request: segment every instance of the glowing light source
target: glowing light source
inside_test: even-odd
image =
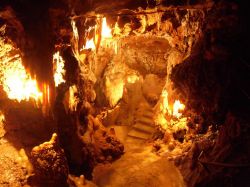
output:
[[[173,121],[177,121],[177,117],[179,122],[180,121],[183,119],[179,117],[183,116],[182,115],[181,110],[182,112],[185,108],[185,105],[180,102],[180,100],[175,100],[173,104],[172,105],[169,101],[169,95],[165,87],[162,92],[160,100],[158,104],[157,113],[155,118],[155,122],[161,126],[161,127],[166,129]],[[180,123],[178,123],[178,126],[180,126]],[[174,118],[172,117],[176,117]]]
[[[93,38],[91,39],[86,41],[86,45],[82,47],[84,48],[82,49],[90,49],[94,50],[95,48],[95,44]]]
[[[39,90],[37,82],[35,79],[31,78],[31,75],[27,73],[23,65],[22,64],[21,58],[19,54],[14,55],[11,59],[6,59],[2,61],[0,61],[0,70],[1,74],[0,81],[3,87],[3,89],[7,94],[8,98],[16,100],[20,102],[22,100],[28,100],[31,98],[35,99],[37,101],[42,100],[42,92]]]
[[[49,84],[44,84],[38,85],[37,80],[29,74],[23,65],[19,50],[15,48],[11,40],[7,40],[3,37],[0,37],[0,84],[5,92],[8,98],[19,102],[24,101],[32,100],[36,102],[37,106],[43,105],[43,107],[48,106],[49,102]]]
[[[53,55],[53,62],[54,76],[54,80],[56,88],[59,84],[60,84],[66,81],[64,79],[63,77],[65,74],[64,65],[64,61],[62,57],[60,55],[59,51],[57,52]]]
[[[178,112],[181,110],[184,110],[185,106],[185,105],[180,102],[179,100],[175,100],[174,104],[173,105],[173,116],[177,117],[177,118],[181,117],[182,113]]]
[[[102,32],[101,33],[102,39],[108,38],[112,38],[111,29],[108,27],[105,16],[102,20]]]

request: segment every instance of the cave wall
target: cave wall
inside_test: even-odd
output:
[[[69,16],[85,14],[86,12],[95,11],[95,13],[109,13],[121,10],[122,9],[129,9],[134,10],[140,7],[144,9],[148,7],[153,8],[154,6],[165,5],[169,6],[172,5],[176,6],[180,5],[197,4],[202,3],[202,1],[196,1],[192,2],[186,1],[150,1],[142,0],[134,2],[130,0],[120,1],[100,1],[90,0],[86,1],[72,0],[55,1],[49,0],[43,1],[21,0],[13,0],[9,1],[3,0],[0,4],[1,9],[5,11],[1,16],[2,21],[7,23],[9,26],[9,35],[21,50],[23,53],[24,64],[28,70],[40,80],[44,82],[52,82],[52,67],[51,63],[54,50],[54,45],[70,41],[71,33],[71,27],[69,21]],[[44,66],[49,68],[43,68]]]
[[[174,67],[171,76],[174,86],[181,94],[186,101],[187,107],[200,115],[203,120],[199,133],[203,134],[208,131],[208,126],[212,125],[213,130],[218,132],[218,136],[213,143],[210,138],[205,138],[196,142],[182,159],[181,164],[177,162],[187,183],[191,186],[247,186],[249,183],[249,177],[245,177],[249,171],[248,166],[249,160],[245,156],[249,157],[249,111],[250,113],[249,102],[249,54],[246,49],[249,43],[249,39],[247,25],[245,8],[245,4],[237,4],[230,2],[219,2],[207,13],[207,17],[202,32],[202,36],[192,50],[191,55],[180,64]]]
[[[229,3],[218,3],[212,10],[208,12],[206,20],[202,32],[203,34],[200,40],[192,50],[191,55],[180,64],[176,66],[173,70],[171,77],[177,89],[183,94],[183,98],[187,100],[188,107],[205,114],[210,117],[217,122],[222,122],[225,115],[229,110],[244,115],[249,109],[249,83],[248,73],[249,69],[248,62],[248,54],[244,52],[244,42],[242,40],[243,32],[245,32],[242,25],[243,17],[238,16],[240,10],[238,5]]]

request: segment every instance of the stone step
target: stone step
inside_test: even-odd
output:
[[[137,123],[133,126],[133,130],[134,128],[135,130],[150,134],[152,134],[154,132],[155,128],[154,126],[149,125],[141,123]]]
[[[127,135],[126,140],[126,145],[130,145],[129,146],[133,145],[137,145],[143,144],[152,137],[153,134],[155,130],[154,119],[154,111],[148,103],[144,102],[143,102],[139,104],[137,109],[134,114],[134,124],[130,129]]]
[[[149,139],[151,136],[151,134],[139,131],[135,129],[132,129],[128,134],[128,136],[131,136],[140,138],[145,139]]]
[[[137,111],[145,111],[152,112],[153,110],[153,108],[151,106],[147,105],[139,105],[139,108],[138,106]]]
[[[134,141],[141,141],[139,140],[143,141],[146,141],[147,139],[148,138],[144,138],[136,136],[130,135],[128,133],[126,140],[126,142],[131,141],[129,142]]]
[[[148,140],[142,139],[137,137],[127,136],[125,143],[125,149],[130,149],[130,148],[138,145],[139,144],[143,144]]]
[[[153,119],[148,118],[144,117],[140,117],[140,118],[135,119],[135,123],[140,123],[145,124],[149,126],[153,126],[154,128],[154,123]]]
[[[144,117],[151,118],[151,120],[154,116],[154,112],[152,111],[137,111],[136,114],[137,117],[143,116]]]
[[[143,116],[148,118],[153,119],[155,114],[152,112],[145,112],[144,111]]]

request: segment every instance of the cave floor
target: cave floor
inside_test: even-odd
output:
[[[98,165],[95,169],[93,174],[94,176],[93,182],[100,187],[107,187],[105,186],[114,187],[126,187],[124,186],[143,187],[147,186],[154,187],[181,187],[185,186],[182,177],[180,173],[173,163],[169,162],[166,157],[158,156],[152,152],[152,147],[145,142],[127,142],[125,145],[125,152],[123,156],[119,159],[111,164],[102,165]],[[4,138],[1,138],[0,145],[0,186],[22,186],[26,183],[28,171],[27,170],[27,166],[28,160],[25,159],[25,155],[24,151],[20,150],[18,151],[9,141]]]
[[[125,143],[125,152],[123,156],[112,164],[104,165],[100,165],[95,168],[94,173],[94,183],[101,187],[118,187],[116,186],[123,187],[131,186],[136,187],[143,187],[147,186],[154,187],[181,187],[185,186],[183,179],[178,169],[174,165],[174,164],[168,161],[166,157],[158,156],[152,152],[152,146],[147,146],[147,142],[136,143],[138,144]]]
[[[1,137],[0,142],[0,185],[1,187],[14,186],[23,186],[27,183],[28,172],[27,168],[29,167],[28,164],[28,159],[25,154],[24,150],[22,149],[18,151],[7,139]]]

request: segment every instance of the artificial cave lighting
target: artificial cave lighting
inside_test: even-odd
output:
[[[3,89],[6,93],[8,97],[8,98],[19,101],[33,99],[38,102],[43,100],[42,99],[42,93],[39,89],[36,79],[32,78],[30,74],[28,73],[27,72],[22,64],[22,60],[20,54],[17,53],[13,55],[11,55],[16,49],[10,44],[12,43],[7,44],[3,42],[5,41],[0,41],[1,45],[0,54],[1,54],[1,58],[0,65],[1,65],[0,72],[1,76],[0,79],[0,83],[3,87]]]

